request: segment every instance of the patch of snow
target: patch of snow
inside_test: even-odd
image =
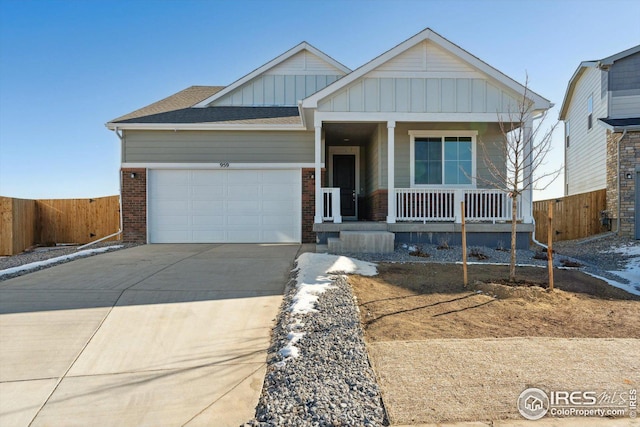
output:
[[[626,284],[615,281],[614,280],[584,271],[584,273],[589,275],[595,278],[602,280],[606,282],[610,285],[624,290],[632,294],[640,296],[640,283],[638,280],[639,276],[634,276],[633,281],[631,276],[624,277],[631,281],[629,284]],[[619,271],[612,271],[611,273],[622,277],[621,272]]]
[[[45,266],[57,263],[64,261],[87,256],[112,250],[122,248],[124,245],[116,245],[107,247],[78,251],[78,252],[62,256],[48,259],[2,270],[0,270],[0,277],[7,275],[25,271],[33,270]]]
[[[609,272],[629,281],[630,284],[617,284],[609,283],[614,286],[619,287],[637,295],[640,295],[640,245],[636,244],[632,244],[624,246],[612,247],[612,251],[623,255],[629,257],[626,261],[625,270],[609,271]]]
[[[292,272],[297,272],[296,285],[297,290],[288,309],[292,314],[292,316],[308,314],[316,312],[315,306],[320,295],[333,287],[334,276],[340,274],[357,274],[365,276],[372,276],[377,275],[377,269],[375,264],[343,256],[314,253],[304,253],[298,257],[296,267]],[[299,319],[295,319],[287,326],[291,331],[287,337],[287,344],[278,353],[285,358],[298,357],[299,349],[295,345],[305,333],[292,331],[302,329],[304,325]]]
[[[295,358],[299,356],[299,349],[295,346],[290,343],[286,345],[286,346],[279,350],[279,354],[284,357],[287,358],[292,357],[290,358]]]

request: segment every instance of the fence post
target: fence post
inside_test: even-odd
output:
[[[463,266],[463,283],[465,287],[468,285],[467,258],[466,232],[465,221],[465,202],[461,200],[460,204],[461,208],[461,222],[462,244]]]

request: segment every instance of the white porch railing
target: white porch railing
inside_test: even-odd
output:
[[[322,188],[323,212],[323,221],[332,221],[335,223],[341,223],[340,200],[340,188]]]
[[[396,221],[420,221],[424,222],[439,221],[450,221],[461,222],[461,202],[465,201],[465,218],[469,221],[509,221],[511,217],[511,199],[508,192],[502,190],[486,189],[403,189],[395,189]],[[520,221],[523,217],[521,201],[519,197],[517,217]]]
[[[456,212],[455,201],[455,190],[430,190],[401,188],[403,189],[395,189],[396,213],[396,221],[454,221]]]
[[[465,201],[465,217],[467,221],[499,222],[498,221],[511,221],[511,198],[507,191],[491,189],[431,189],[395,188],[396,221],[435,222],[461,222],[461,201]],[[322,188],[322,221],[332,221],[336,223],[342,223],[340,208],[340,188]],[[517,220],[523,220],[523,205],[520,197],[517,204]]]

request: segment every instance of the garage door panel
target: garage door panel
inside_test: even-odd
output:
[[[226,174],[217,173],[220,171],[202,170],[192,171],[190,184],[194,186],[205,186],[222,187],[228,178]]]
[[[188,216],[184,215],[162,215],[154,218],[153,224],[158,227],[161,227],[165,229],[176,229],[187,230],[189,226],[189,220]]]
[[[222,187],[204,186],[200,186],[196,187],[191,187],[191,200],[203,200],[218,201],[224,198],[224,190]]]
[[[228,191],[226,197],[229,200],[254,200],[258,198],[259,194],[259,189],[257,185],[228,185]]]
[[[227,218],[227,224],[230,226],[235,226],[242,227],[240,226],[253,227],[259,227],[261,223],[261,216],[255,214],[253,215],[237,215],[231,216]]]
[[[197,231],[193,230],[191,234],[190,242],[199,243],[222,242],[226,240],[226,236],[225,231],[221,230],[207,230]]]
[[[212,243],[227,242],[248,243],[300,242],[301,174],[299,170],[149,170],[149,226],[150,242],[205,242]]]
[[[185,242],[189,241],[190,237],[190,232],[186,230],[164,230],[162,234],[157,235],[153,242],[154,243],[166,243]]]
[[[263,215],[262,218],[262,224],[266,226],[281,226],[288,229],[291,225],[294,218],[292,217],[279,216],[275,216]]]
[[[159,200],[183,200],[185,201],[189,199],[189,195],[188,194],[189,190],[189,186],[177,186],[173,185],[164,187],[158,185],[154,185],[150,190],[149,195]]]
[[[237,201],[236,200],[227,202],[226,211],[232,216],[244,214],[248,212],[256,212],[259,210],[260,204],[258,201]]]
[[[160,212],[162,212],[162,215],[186,215],[189,210],[189,203],[186,199],[185,201],[179,200],[170,200],[160,199],[155,202],[155,204]]]
[[[224,228],[225,224],[225,217],[222,215],[193,215],[191,225],[193,229],[198,230],[203,230],[215,228]]]
[[[209,214],[223,215],[225,210],[224,203],[219,200],[215,201],[203,201],[198,200],[192,201],[191,208],[193,213],[196,214],[211,213]]]
[[[263,202],[262,207],[262,214],[286,214],[286,211],[289,210],[293,212],[297,207],[295,201],[289,200],[284,200],[280,201],[267,201]]]
[[[161,171],[151,171],[154,184],[156,184],[158,188],[163,188],[173,186],[178,186],[182,185],[185,186],[189,185],[190,175],[189,171],[183,170],[165,170]]]
[[[291,183],[291,176],[290,171],[284,170],[273,170],[271,171],[264,171],[262,175],[262,184],[270,184],[274,183],[278,184]]]

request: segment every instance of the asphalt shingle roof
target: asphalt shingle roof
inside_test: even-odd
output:
[[[612,119],[608,118],[604,119],[600,119],[600,120],[613,127],[640,126],[640,117],[635,117],[637,118],[632,118]]]
[[[115,121],[114,123],[143,123],[147,124],[154,123],[188,124],[203,123],[238,124],[301,124],[298,107],[249,107],[227,106],[219,106],[217,107],[195,108],[183,108],[177,110],[148,115],[141,117]]]
[[[298,107],[264,106],[256,107],[234,106],[220,106],[201,108],[191,108],[191,107],[223,89],[223,86],[193,86],[166,98],[111,121],[111,123],[168,124],[193,124],[202,123],[235,124],[301,125]]]
[[[144,107],[110,121],[111,122],[124,122],[133,119],[182,109],[190,107],[224,89],[224,86],[192,86],[168,97]]]

